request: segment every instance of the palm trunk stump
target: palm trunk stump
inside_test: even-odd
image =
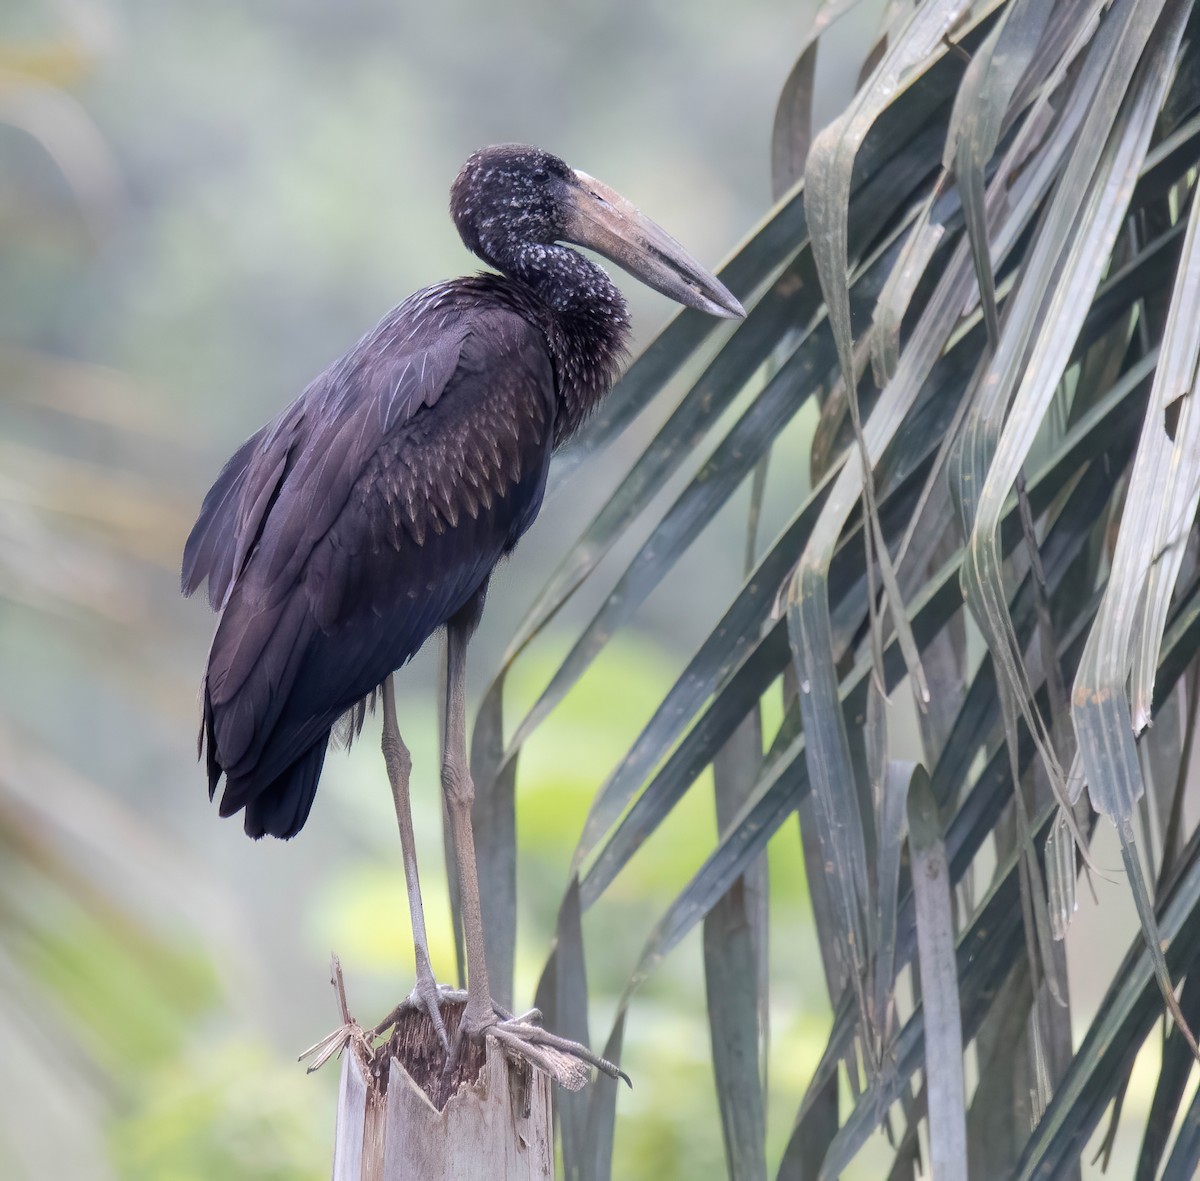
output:
[[[343,1053],[332,1181],[553,1181],[551,1082],[546,1074],[509,1060],[495,1039],[487,1037],[485,1049],[470,1043],[463,1047],[457,1069],[449,1076],[443,1075],[444,1054],[429,1016],[415,1009],[402,1015],[391,1037],[370,1055],[359,1041],[352,1040]],[[444,1004],[444,1022],[452,1041],[465,1005]]]

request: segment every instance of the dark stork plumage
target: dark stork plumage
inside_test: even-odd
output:
[[[395,725],[390,679],[440,627],[448,628],[449,692],[443,781],[454,825],[456,801],[468,796],[464,834],[455,826],[460,876],[475,876],[462,696],[466,642],[478,622],[491,573],[533,523],[542,503],[551,453],[574,434],[612,386],[630,334],[626,302],[603,270],[563,242],[593,247],[660,292],[717,316],[743,315],[737,300],[667,235],[612,190],[542,150],[508,144],[479,151],[467,161],[452,186],[450,210],[465,245],[496,270],[426,288],[399,305],[231,458],[208,494],[186,545],[181,582],[187,595],[207,580],[210,605],[220,613],[203,688],[203,738],[211,796],[224,776],[220,815],[242,812],[249,836],[293,837],[308,818],[335,722],[383,687],[386,754],[392,729],[390,772],[406,854],[411,905],[416,881],[407,811],[407,756]],[[480,950],[467,929],[471,1029],[495,1024]],[[477,922],[477,889],[464,880],[464,926]],[[417,977],[431,985],[420,922]]]

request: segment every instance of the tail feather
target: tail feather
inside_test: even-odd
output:
[[[205,759],[208,782],[209,801],[213,800],[219,779],[223,773],[218,757],[215,730],[215,717],[206,677],[202,690],[203,709],[198,754]]]
[[[247,835],[256,839],[268,835],[287,840],[298,833],[307,819],[313,803],[329,740],[327,733],[275,779],[264,787],[259,787],[253,780],[227,779],[219,810],[223,818],[245,808],[244,829]]]
[[[331,734],[328,729],[264,785],[262,770],[255,765],[242,773],[229,773],[222,763],[216,736],[216,712],[206,687],[203,696],[203,722],[201,745],[206,764],[210,800],[214,798],[220,779],[226,777],[218,813],[225,818],[245,808],[244,829],[255,840],[269,834],[287,840],[298,833],[307,819],[313,803]]]
[[[260,766],[264,751],[292,697],[293,686],[311,642],[312,622],[302,596],[297,595],[270,609],[255,611],[239,597],[229,603],[218,627],[210,653],[205,699],[212,716],[211,734],[222,768],[236,777]],[[288,763],[294,749],[283,753]]]

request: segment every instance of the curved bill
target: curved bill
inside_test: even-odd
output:
[[[722,318],[741,318],[746,314],[738,300],[673,238],[614,190],[581,171],[576,171],[564,239],[597,251],[655,290],[680,303]]]

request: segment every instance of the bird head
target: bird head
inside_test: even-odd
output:
[[[742,317],[746,314],[737,299],[675,240],[613,189],[549,153],[527,145],[490,146],[474,153],[461,169],[451,188],[451,214],[467,247],[486,261],[497,263],[511,242],[551,244],[565,242],[595,250],[655,290],[680,303],[723,318]]]

